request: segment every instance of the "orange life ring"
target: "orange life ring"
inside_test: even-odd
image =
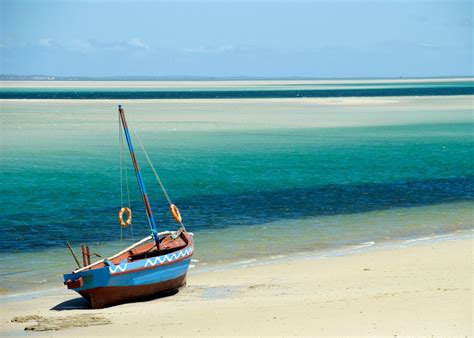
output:
[[[122,207],[124,208],[121,208],[118,215],[118,219],[121,227],[128,227],[132,222],[132,214],[131,209],[127,207]],[[128,216],[126,221],[123,220],[123,214],[126,212]]]
[[[177,205],[171,204],[170,207],[171,212],[174,218],[177,222],[181,224],[182,222],[182,218],[180,214],[179,209],[175,206]]]

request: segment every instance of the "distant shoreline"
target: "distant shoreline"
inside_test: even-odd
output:
[[[62,87],[66,88],[71,87],[77,88],[88,87],[95,88],[106,87],[110,88],[117,87],[124,87],[125,83],[135,88],[162,87],[203,86],[207,87],[218,86],[274,85],[285,84],[299,84],[303,85],[308,84],[365,84],[388,83],[425,83],[474,81],[474,76],[458,76],[456,77],[439,77],[417,78],[377,78],[327,79],[248,79],[244,78],[240,79],[200,79],[150,79],[146,80],[140,79],[110,79],[106,80],[99,78],[94,79],[66,80],[62,79],[50,80],[18,79],[7,79],[0,77],[0,87],[6,88],[23,87]]]
[[[224,76],[174,75],[152,76],[142,76],[138,75],[124,76],[65,76],[38,74],[23,75],[13,74],[0,74],[0,81],[10,80],[15,81],[327,81],[340,80],[344,81],[353,80],[405,80],[428,79],[442,79],[465,78],[473,78],[474,74],[468,75],[453,75],[431,76],[418,76],[378,77],[336,77],[332,78],[328,77],[296,76],[275,76],[271,77],[261,76]]]

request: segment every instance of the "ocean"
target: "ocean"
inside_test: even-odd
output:
[[[132,227],[121,230],[117,222],[117,212],[121,208],[117,104],[124,104],[131,128],[138,132],[173,201],[180,209],[185,226],[195,234],[196,250],[193,270],[257,260],[373,245],[471,233],[473,226],[474,187],[472,99],[474,82],[423,83],[372,85],[365,83],[338,83],[336,89],[326,89],[331,85],[283,85],[266,87],[261,84],[216,89],[188,86],[141,90],[128,83],[118,88],[0,88],[2,114],[1,163],[3,234],[0,238],[0,289],[7,294],[61,286],[61,275],[74,269],[74,262],[65,245],[68,240],[78,252],[81,243],[89,244],[94,251],[106,256],[149,234],[144,211],[130,161],[127,166],[134,223]],[[138,157],[160,230],[176,228],[164,198],[143,155],[139,152]]]
[[[354,83],[285,83],[263,84],[257,82],[243,86],[235,85],[229,85],[225,82],[219,85],[208,86],[204,81],[198,85],[170,86],[135,86],[130,82],[126,85],[113,88],[105,86],[98,88],[93,88],[80,86],[54,87],[8,87],[0,90],[0,99],[139,99],[238,99],[261,98],[287,98],[310,97],[386,97],[397,96],[470,95],[474,94],[474,82],[469,80],[463,81],[407,82],[386,82],[382,81],[372,82],[363,81]]]

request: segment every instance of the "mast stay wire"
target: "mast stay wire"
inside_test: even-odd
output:
[[[140,138],[137,133],[133,130],[134,135],[137,139],[142,150],[154,174],[156,179],[158,182],[165,197],[169,204],[169,205],[173,204],[171,199],[165,187],[164,186],[160,177],[156,171],[153,164],[152,164],[151,160],[148,155],[148,154],[143,145]]]
[[[130,192],[129,188],[128,173],[127,162],[125,159],[125,155],[123,155],[124,165],[125,181],[126,185],[127,197],[128,204],[128,208],[131,209]],[[134,239],[133,228],[133,221],[130,225],[131,236],[132,240]],[[125,152],[125,144],[123,141],[123,134],[121,134],[122,136],[122,154],[126,153]]]
[[[120,196],[121,204],[122,208],[124,204],[123,197],[123,176],[125,176],[125,182],[127,195],[128,207],[130,210],[131,206],[130,193],[128,179],[127,166],[127,162],[125,159],[125,145],[123,137],[123,132],[120,119],[120,114],[118,120],[120,149],[120,190],[121,198]],[[131,235],[132,241],[134,237],[133,232],[133,224],[130,224]],[[121,228],[121,241],[122,243],[123,227],[119,227]]]
[[[147,160],[147,161],[151,168],[154,174],[156,179],[159,184],[162,191],[167,201],[170,206],[174,205],[160,177],[155,169],[155,168],[146,150],[142,143],[142,142],[140,138],[134,129],[131,130],[138,141],[141,148]],[[183,223],[179,222],[180,226],[181,225],[182,229],[186,231],[186,229]]]
[[[121,129],[120,115],[119,117],[118,122],[119,141],[120,153],[120,203],[120,207],[123,207],[123,171],[122,166],[124,161],[123,160],[123,137]],[[121,225],[120,228],[120,242],[122,246],[123,234],[123,229]]]

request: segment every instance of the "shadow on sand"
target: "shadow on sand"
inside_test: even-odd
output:
[[[55,311],[82,310],[91,310],[89,302],[85,299],[81,297],[76,297],[78,298],[71,299],[58,304],[51,308],[50,310]],[[152,296],[144,297],[137,298],[132,301],[129,301],[115,304],[110,307],[121,305],[125,303],[133,303],[151,301],[172,296],[178,294],[180,290],[169,290]]]

